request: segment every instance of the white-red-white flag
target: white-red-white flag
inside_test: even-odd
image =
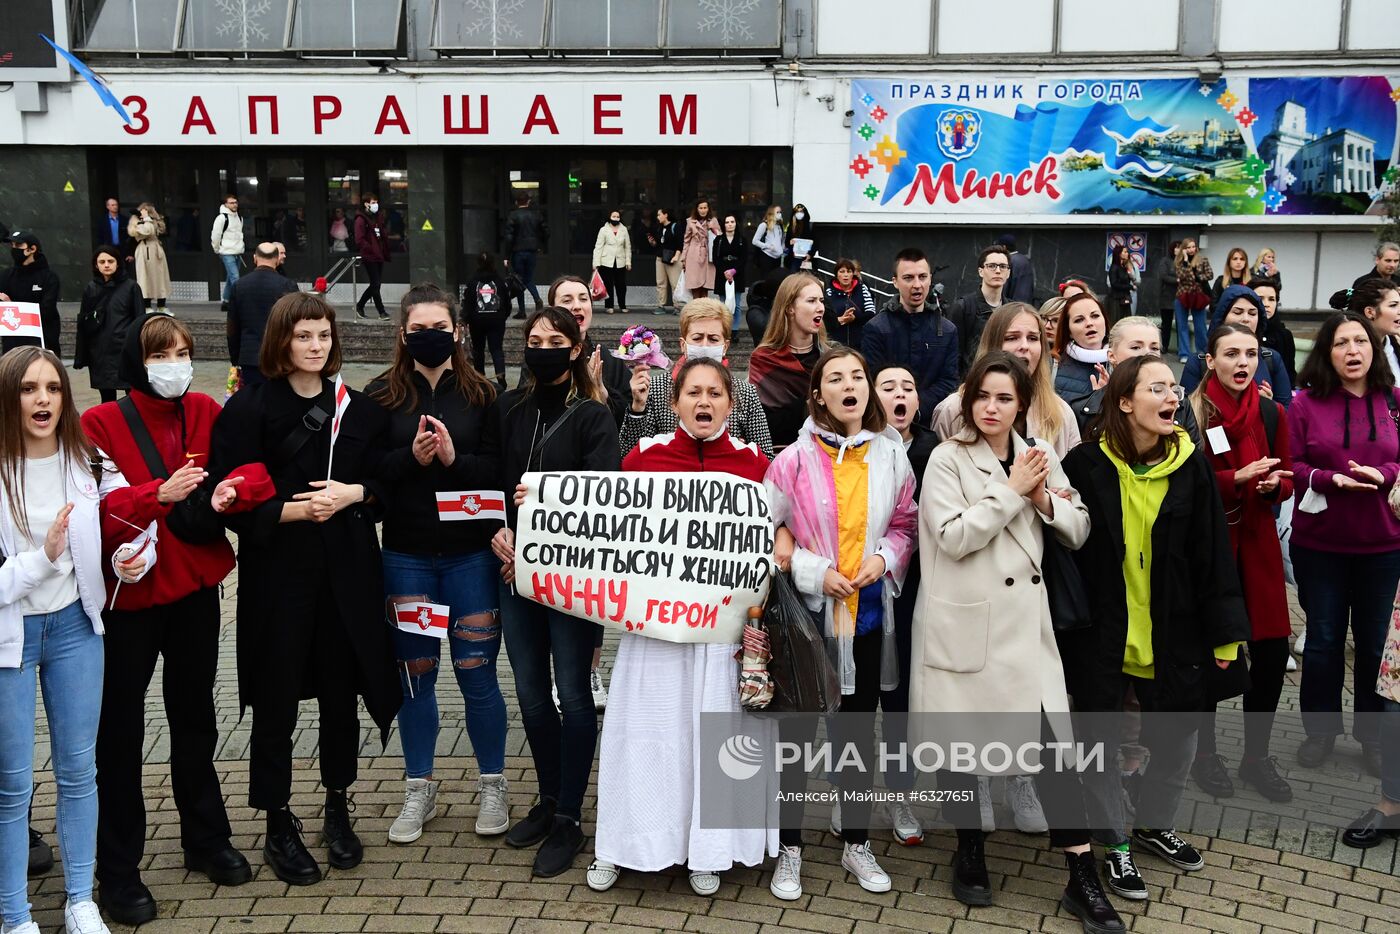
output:
[[[506,521],[504,492],[492,490],[475,490],[471,491],[436,492],[439,519],[443,521],[494,520]]]
[[[395,604],[397,629],[416,634],[435,636],[442,639],[447,639],[450,613],[449,606],[425,602]]]
[[[348,407],[350,400],[348,389],[345,385],[341,375],[337,374],[334,378],[333,383],[335,406],[331,429],[331,445],[334,445],[340,430],[343,416]]]
[[[0,303],[0,336],[11,337],[38,338],[42,343],[43,335],[40,307],[37,303],[19,302]]]

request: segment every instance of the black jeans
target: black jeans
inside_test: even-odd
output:
[[[604,301],[605,308],[610,309],[614,307],[614,298],[616,298],[618,310],[626,310],[627,279],[628,271],[625,267],[618,266],[610,267],[603,266],[598,269],[608,294]]]
[[[828,734],[834,747],[833,762],[840,760],[839,751],[849,744],[857,747],[862,761],[868,764],[875,763],[874,736],[875,712],[880,699],[880,674],[883,631],[878,629],[853,639],[853,651],[856,673],[855,692],[842,697],[838,716],[828,719]],[[843,800],[841,820],[842,837],[845,843],[864,844],[868,841],[871,805],[867,795],[872,789],[872,770],[839,771],[836,776],[841,791],[865,796],[856,800]],[[780,807],[780,842],[786,846],[801,846],[805,802],[784,800]],[[779,725],[780,740],[806,745],[814,739],[817,721],[814,715],[784,718]],[[800,794],[806,791],[808,775],[802,768],[790,767],[781,771],[780,784],[782,792]],[[812,613],[818,626],[825,630],[824,611]]]
[[[96,877],[104,885],[120,886],[138,878],[147,829],[142,786],[145,698],[158,659],[163,657],[162,693],[170,734],[170,780],[180,819],[182,848],[202,853],[228,846],[231,831],[213,759],[218,739],[213,693],[218,662],[219,616],[218,588],[211,586],[173,603],[138,611],[105,611],[103,702],[96,746],[99,810]]]
[[[98,390],[100,401],[103,403],[116,401],[118,396],[118,390],[114,388],[99,388]]]
[[[1285,676],[1289,650],[1288,637],[1248,642],[1250,687],[1243,697],[1245,743],[1244,758],[1262,758],[1269,755],[1272,728]],[[1197,757],[1216,753],[1216,704],[1210,703],[1203,714],[1197,745]]]
[[[266,651],[260,656],[255,681],[250,749],[249,806],[263,811],[284,808],[290,800],[294,733],[297,725],[299,700],[304,695],[317,697],[319,712],[319,753],[321,782],[326,789],[346,790],[357,778],[359,739],[357,680],[358,662],[325,579],[322,563],[314,561],[301,571],[303,586],[283,586],[264,626]]]
[[[1059,849],[1088,844],[1091,839],[1085,803],[1085,793],[1079,774],[1070,764],[1063,770],[1057,768],[1053,753],[1047,750],[1041,756],[1041,771],[1032,777],[1050,830],[1050,846]],[[968,831],[980,832],[980,808],[977,799],[978,776],[973,773],[941,770],[937,773],[939,792],[957,792],[942,803],[942,815],[961,832]],[[1046,744],[1056,741],[1048,719],[1041,713],[1041,742]],[[1107,767],[1116,771],[1116,767],[1110,762]]]
[[[520,313],[524,314],[524,293],[528,292],[533,298],[536,308],[543,307],[544,303],[541,299],[534,278],[537,262],[537,251],[533,250],[514,251],[510,258],[511,268],[520,279],[523,285],[523,291],[517,298]]]
[[[381,288],[384,262],[362,261],[368,280],[368,284],[356,303],[357,311],[362,311],[367,302],[372,299],[375,305],[378,314],[382,316],[386,314],[381,295]]]
[[[1169,352],[1175,317],[1175,307],[1170,305],[1160,309],[1159,314],[1161,341],[1161,350],[1164,355]]]
[[[895,749],[898,743],[907,742],[908,731],[909,687],[911,672],[913,616],[922,572],[916,560],[911,560],[901,594],[894,602],[896,651],[899,667],[899,685],[893,690],[881,692],[880,705],[883,714],[881,736],[888,749]],[[885,776],[886,786],[893,791],[911,791],[915,785],[917,774],[912,768],[891,767]]]
[[[503,343],[508,307],[504,307],[502,311],[496,313],[491,321],[473,321],[468,325],[471,338],[473,363],[478,372],[485,373],[485,355],[489,347],[494,374],[503,377],[506,371]]]

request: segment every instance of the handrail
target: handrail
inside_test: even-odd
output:
[[[346,274],[354,271],[361,262],[361,257],[357,254],[351,254],[337,260],[323,276],[327,283],[327,292],[342,280]]]
[[[895,291],[876,288],[870,285],[871,280],[893,288],[893,282],[862,270],[860,274],[862,282],[866,283],[868,290],[874,295],[878,295],[887,298],[895,298]],[[813,272],[819,276],[824,276],[829,279],[834,278],[836,261],[819,254],[813,260]],[[826,263],[831,269],[818,268],[817,264]]]

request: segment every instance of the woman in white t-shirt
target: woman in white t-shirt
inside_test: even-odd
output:
[[[92,898],[97,820],[95,752],[104,669],[102,606],[106,591],[101,547],[103,522],[129,523],[137,552],[124,564],[112,564],[112,572],[126,582],[141,577],[155,548],[144,549],[143,531],[154,518],[153,503],[139,503],[111,464],[84,436],[63,365],[52,352],[26,345],[0,357],[0,552],[0,708],[6,715],[0,718],[0,904],[5,932],[38,934],[27,898],[28,811],[32,792],[37,686],[42,688],[58,796],[58,823],[67,898],[65,923],[68,934],[105,934],[107,929]]]

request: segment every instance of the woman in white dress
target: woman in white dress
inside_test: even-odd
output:
[[[755,867],[778,852],[776,820],[745,828],[716,828],[701,826],[700,741],[702,714],[739,715],[737,644],[677,644],[631,632],[621,635],[601,738],[595,858],[587,873],[588,886],[598,892],[610,889],[623,868],[654,873],[678,864],[688,866],[691,887],[698,895],[712,896],[720,886],[719,874],[737,863]],[[623,470],[657,472],[722,472],[761,482],[769,462],[755,445],[732,438],[725,426],[733,404],[733,382],[725,366],[710,358],[690,358],[682,365],[673,383],[671,403],[679,424],[676,433],[645,438],[623,460]],[[771,786],[759,776],[734,784],[728,798],[753,798],[727,805],[728,814],[741,815],[768,814],[777,792],[776,772]],[[773,725],[755,718],[745,724],[745,732],[756,737]]]

